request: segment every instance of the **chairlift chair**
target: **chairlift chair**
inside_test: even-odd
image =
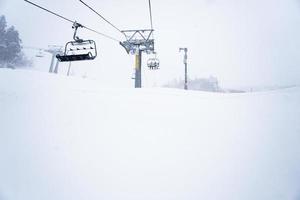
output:
[[[83,26],[75,21],[72,28],[76,29],[75,30],[73,38],[75,40],[68,42],[65,46],[65,50],[63,54],[63,55],[58,54],[56,57],[60,62],[70,62],[75,61],[94,60],[97,56],[97,52],[96,45],[95,41],[91,40],[83,40],[76,36],[78,28],[82,28]]]
[[[148,68],[151,70],[158,70],[160,65],[160,63],[159,59],[155,57],[156,58],[152,58],[148,59],[147,64]]]

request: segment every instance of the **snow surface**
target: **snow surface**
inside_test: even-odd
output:
[[[99,86],[96,82],[37,72],[1,69],[0,76],[0,200],[147,200],[260,200],[300,200],[300,109],[299,105],[300,95],[300,88],[296,88],[267,92],[239,94],[218,94],[167,89],[111,89],[107,87]]]

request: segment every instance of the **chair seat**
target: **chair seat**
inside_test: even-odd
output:
[[[88,53],[86,54],[70,55],[56,55],[56,58],[61,62],[68,62],[77,61],[92,60],[96,57],[92,56],[90,55],[92,54]]]

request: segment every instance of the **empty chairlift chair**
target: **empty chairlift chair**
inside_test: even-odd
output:
[[[63,55],[59,55],[59,54],[56,56],[59,61],[62,62],[82,61],[85,60],[93,60],[95,59],[97,55],[96,44],[93,40],[85,40],[81,41],[72,41],[67,43],[65,49],[65,51]]]
[[[78,23],[75,22],[73,26],[75,30],[73,38],[75,40],[68,42],[65,46],[65,50],[63,54],[64,55],[56,55],[56,58],[61,62],[84,61],[85,60],[94,60],[97,56],[97,52],[96,45],[95,41],[91,40],[83,40],[76,36],[77,32],[77,29],[83,26]]]

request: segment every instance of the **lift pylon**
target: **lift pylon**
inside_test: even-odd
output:
[[[135,88],[141,88],[142,86],[142,53],[145,52],[149,54],[154,52],[154,39],[150,39],[152,35],[154,30],[152,29],[144,29],[142,30],[126,30],[121,32],[126,36],[126,41],[122,42],[120,42],[120,45],[123,46],[128,54],[135,54]]]
[[[187,58],[188,48],[179,48],[179,52],[183,51],[184,53],[184,58],[183,62],[185,66],[185,76],[184,89],[187,90],[188,90],[188,77],[187,72],[188,74],[187,69]]]
[[[126,41],[122,42],[120,42],[120,45],[125,49],[128,54],[135,54],[135,79],[135,88],[141,88],[142,86],[142,72],[141,74],[142,68],[142,53],[144,52],[148,54],[154,53],[154,39],[151,39],[152,36],[154,31],[153,29],[143,29],[141,30],[126,30],[121,32],[126,36]]]

